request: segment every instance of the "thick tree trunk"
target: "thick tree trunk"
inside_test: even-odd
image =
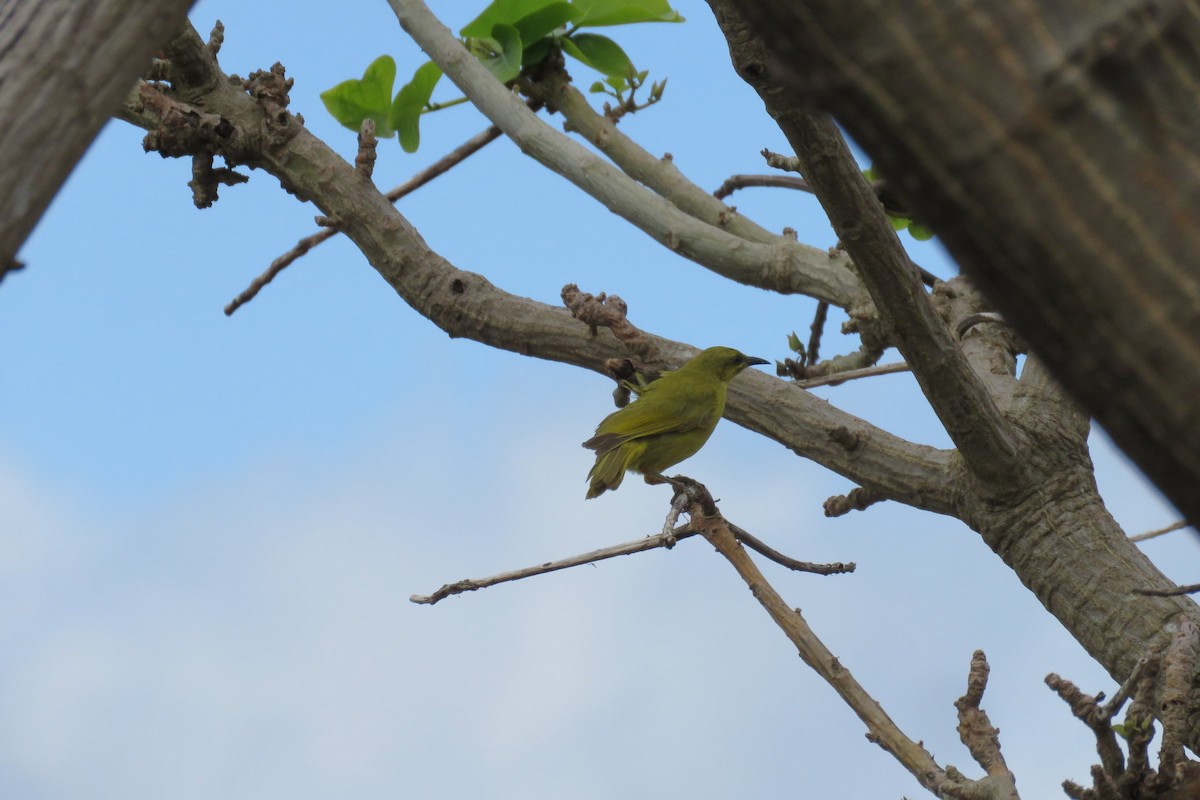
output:
[[[1065,397],[1034,358],[1015,387],[1008,379],[1012,364],[997,365],[988,385],[1019,450],[1021,466],[1000,486],[962,459],[951,471],[947,482],[955,488],[955,515],[972,527],[1077,640],[1119,682],[1126,680],[1140,658],[1166,645],[1184,618],[1198,619],[1197,607],[1190,599],[1146,597],[1137,590],[1163,588],[1172,585],[1128,539],[1106,509],[1096,489],[1087,448],[1087,418]],[[728,40],[735,69],[755,87],[798,155],[817,196],[830,214],[835,228],[850,250],[868,221],[866,212],[855,215],[835,206],[844,199],[831,184],[825,161],[843,147],[836,132],[824,136],[813,120],[820,115],[800,104],[769,70],[771,58],[756,30],[747,26],[734,0],[709,0]],[[992,353],[1011,356],[1001,342],[990,344],[979,334],[960,345],[978,369],[987,371]],[[1200,719],[1200,692],[1193,691],[1189,705]],[[1192,745],[1200,743],[1200,725],[1193,725],[1189,732]],[[955,296],[962,287],[945,286],[939,293],[945,298]],[[860,272],[869,269],[857,256]]]
[[[0,278],[12,264],[18,249],[105,121],[116,111],[154,54],[183,24],[193,0],[39,0],[1,0],[0,11],[0,175]]]
[[[867,14],[860,4],[818,0],[735,0],[731,2],[761,36],[768,54],[760,62],[770,83],[784,89],[774,106],[829,109],[866,150],[892,186],[939,236],[965,271],[1016,327],[1057,377],[1189,519],[1200,520],[1200,163],[1200,13],[1194,5],[1165,1],[989,3],[936,0],[915,11],[904,4],[875,4]]]

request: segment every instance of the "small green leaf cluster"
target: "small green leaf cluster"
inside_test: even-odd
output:
[[[593,33],[581,33],[581,29],[650,22],[683,22],[683,17],[670,7],[668,0],[495,0],[459,32],[465,46],[501,83],[512,83],[524,68],[541,62],[555,48],[601,73],[605,81],[593,83],[592,92],[604,91],[624,101],[623,94],[641,86],[648,72],[637,71],[626,52],[611,38]],[[346,80],[321,94],[321,98],[330,114],[346,127],[357,131],[366,118],[374,121],[378,138],[398,136],[403,150],[414,153],[420,144],[419,120],[423,113],[464,102],[462,98],[437,105],[430,101],[443,72],[431,61],[416,69],[412,79],[392,97],[397,68],[393,57],[384,54],[369,65],[361,79]],[[650,102],[659,100],[666,81],[651,86]]]
[[[914,240],[921,241],[926,241],[933,238],[935,234],[929,227],[912,216],[895,214],[888,212],[888,218],[895,231],[907,230]],[[883,179],[873,167],[862,170],[864,177],[870,181]]]

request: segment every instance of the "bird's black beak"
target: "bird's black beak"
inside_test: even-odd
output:
[[[762,365],[766,365],[770,363],[769,361],[761,358],[753,357],[747,357],[746,362],[747,366]]]

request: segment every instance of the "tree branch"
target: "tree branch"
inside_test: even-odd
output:
[[[527,578],[621,556],[629,555],[653,549],[673,547],[677,540],[697,535],[696,531],[683,526],[666,533],[662,533],[607,547],[570,557],[510,571],[479,579],[467,579],[444,585],[430,595],[412,595],[409,600],[416,604],[432,605],[450,596]]]
[[[1129,537],[1131,542],[1140,542],[1161,536],[1182,529],[1187,528],[1190,524],[1185,520],[1181,520],[1164,527],[1149,531]]]
[[[628,176],[665,198],[681,210],[697,219],[753,242],[768,244],[778,244],[781,237],[761,227],[692,182],[678,169],[669,155],[662,158],[655,157],[622,132],[613,119],[594,110],[585,96],[571,84],[564,67],[548,68],[523,85],[530,93],[564,116],[564,130],[578,133],[603,153]]]
[[[385,196],[393,203],[445,173],[499,137],[502,133],[494,126],[489,126],[414,175],[410,179],[388,191]],[[274,260],[267,269],[225,307],[224,313],[228,316],[253,298],[283,270],[314,247],[341,233],[337,228],[325,228],[300,240],[290,249]]]
[[[722,200],[738,190],[751,187],[784,188],[813,193],[812,187],[803,177],[782,175],[764,174],[735,174],[726,179],[719,188],[713,192],[713,196]]]
[[[169,155],[189,155],[184,143],[200,149],[217,149],[233,163],[250,163],[274,175],[291,193],[315,203],[325,215],[343,222],[346,234],[381,275],[410,306],[451,335],[466,337],[503,349],[578,366],[607,375],[607,360],[628,357],[624,345],[605,330],[594,335],[566,310],[503,292],[482,276],[456,268],[429,248],[410,224],[371,183],[295,120],[270,113],[242,88],[207,73],[216,66],[192,63],[209,57],[195,31],[190,28],[171,42],[169,54],[192,64],[187,73],[197,72],[203,87],[177,86],[176,95],[200,97],[206,114],[172,112],[179,103],[147,84],[121,116],[154,132],[148,138],[168,145]],[[951,453],[900,439],[785,382],[761,373],[746,374],[730,388],[725,417],[890,498],[940,513],[952,512],[954,492],[947,480]],[[697,351],[685,344],[645,334],[663,361],[652,366],[660,369],[676,367]]]
[[[911,367],[907,363],[897,362],[841,372],[834,372],[816,377],[800,379],[796,382],[798,386],[806,389],[826,385],[837,385],[849,381],[877,376],[907,372],[911,371]]]
[[[799,610],[788,606],[737,541],[731,527],[716,509],[706,489],[696,487],[698,491],[689,494],[688,510],[694,525],[738,573],[754,597],[793,644],[803,661],[835,691],[868,728],[867,738],[887,751],[926,788],[940,797],[943,792],[965,789],[970,783],[958,779],[947,770],[942,769],[923,746],[903,733],[875,699],[865,690],[811,629]]]
[[[663,532],[632,541],[610,546],[570,557],[501,573],[480,579],[467,579],[444,585],[430,595],[412,595],[409,600],[414,603],[432,605],[450,596],[579,566],[659,548],[672,549],[678,541],[695,536],[700,532],[690,524],[676,527],[672,524],[682,507],[673,503],[673,514],[668,516],[668,524]],[[855,571],[855,564],[838,562],[827,564],[800,561],[778,552],[741,528],[730,524],[737,540],[769,559],[790,570],[823,575],[844,574]]]
[[[537,118],[483,67],[419,0],[388,0],[402,26],[467,97],[524,152],[563,177],[668,248],[731,280],[781,293],[801,293],[847,308],[859,294],[858,281],[825,251],[782,240],[772,246],[750,241],[702,222],[675,207],[671,202],[639,185],[615,167]]]
[[[1021,465],[1019,439],[938,314],[923,287],[919,273],[908,258],[882,208],[832,120],[822,114],[791,114],[779,123],[802,163],[804,170],[844,247],[850,254],[878,310],[890,328],[891,337],[913,371],[931,405],[973,473],[987,483],[1002,490],[1011,486],[1012,478]]]

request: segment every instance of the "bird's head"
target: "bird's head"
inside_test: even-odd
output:
[[[724,382],[728,382],[749,366],[769,364],[768,360],[747,356],[732,348],[719,346],[706,349],[694,357],[681,368],[713,376]]]

